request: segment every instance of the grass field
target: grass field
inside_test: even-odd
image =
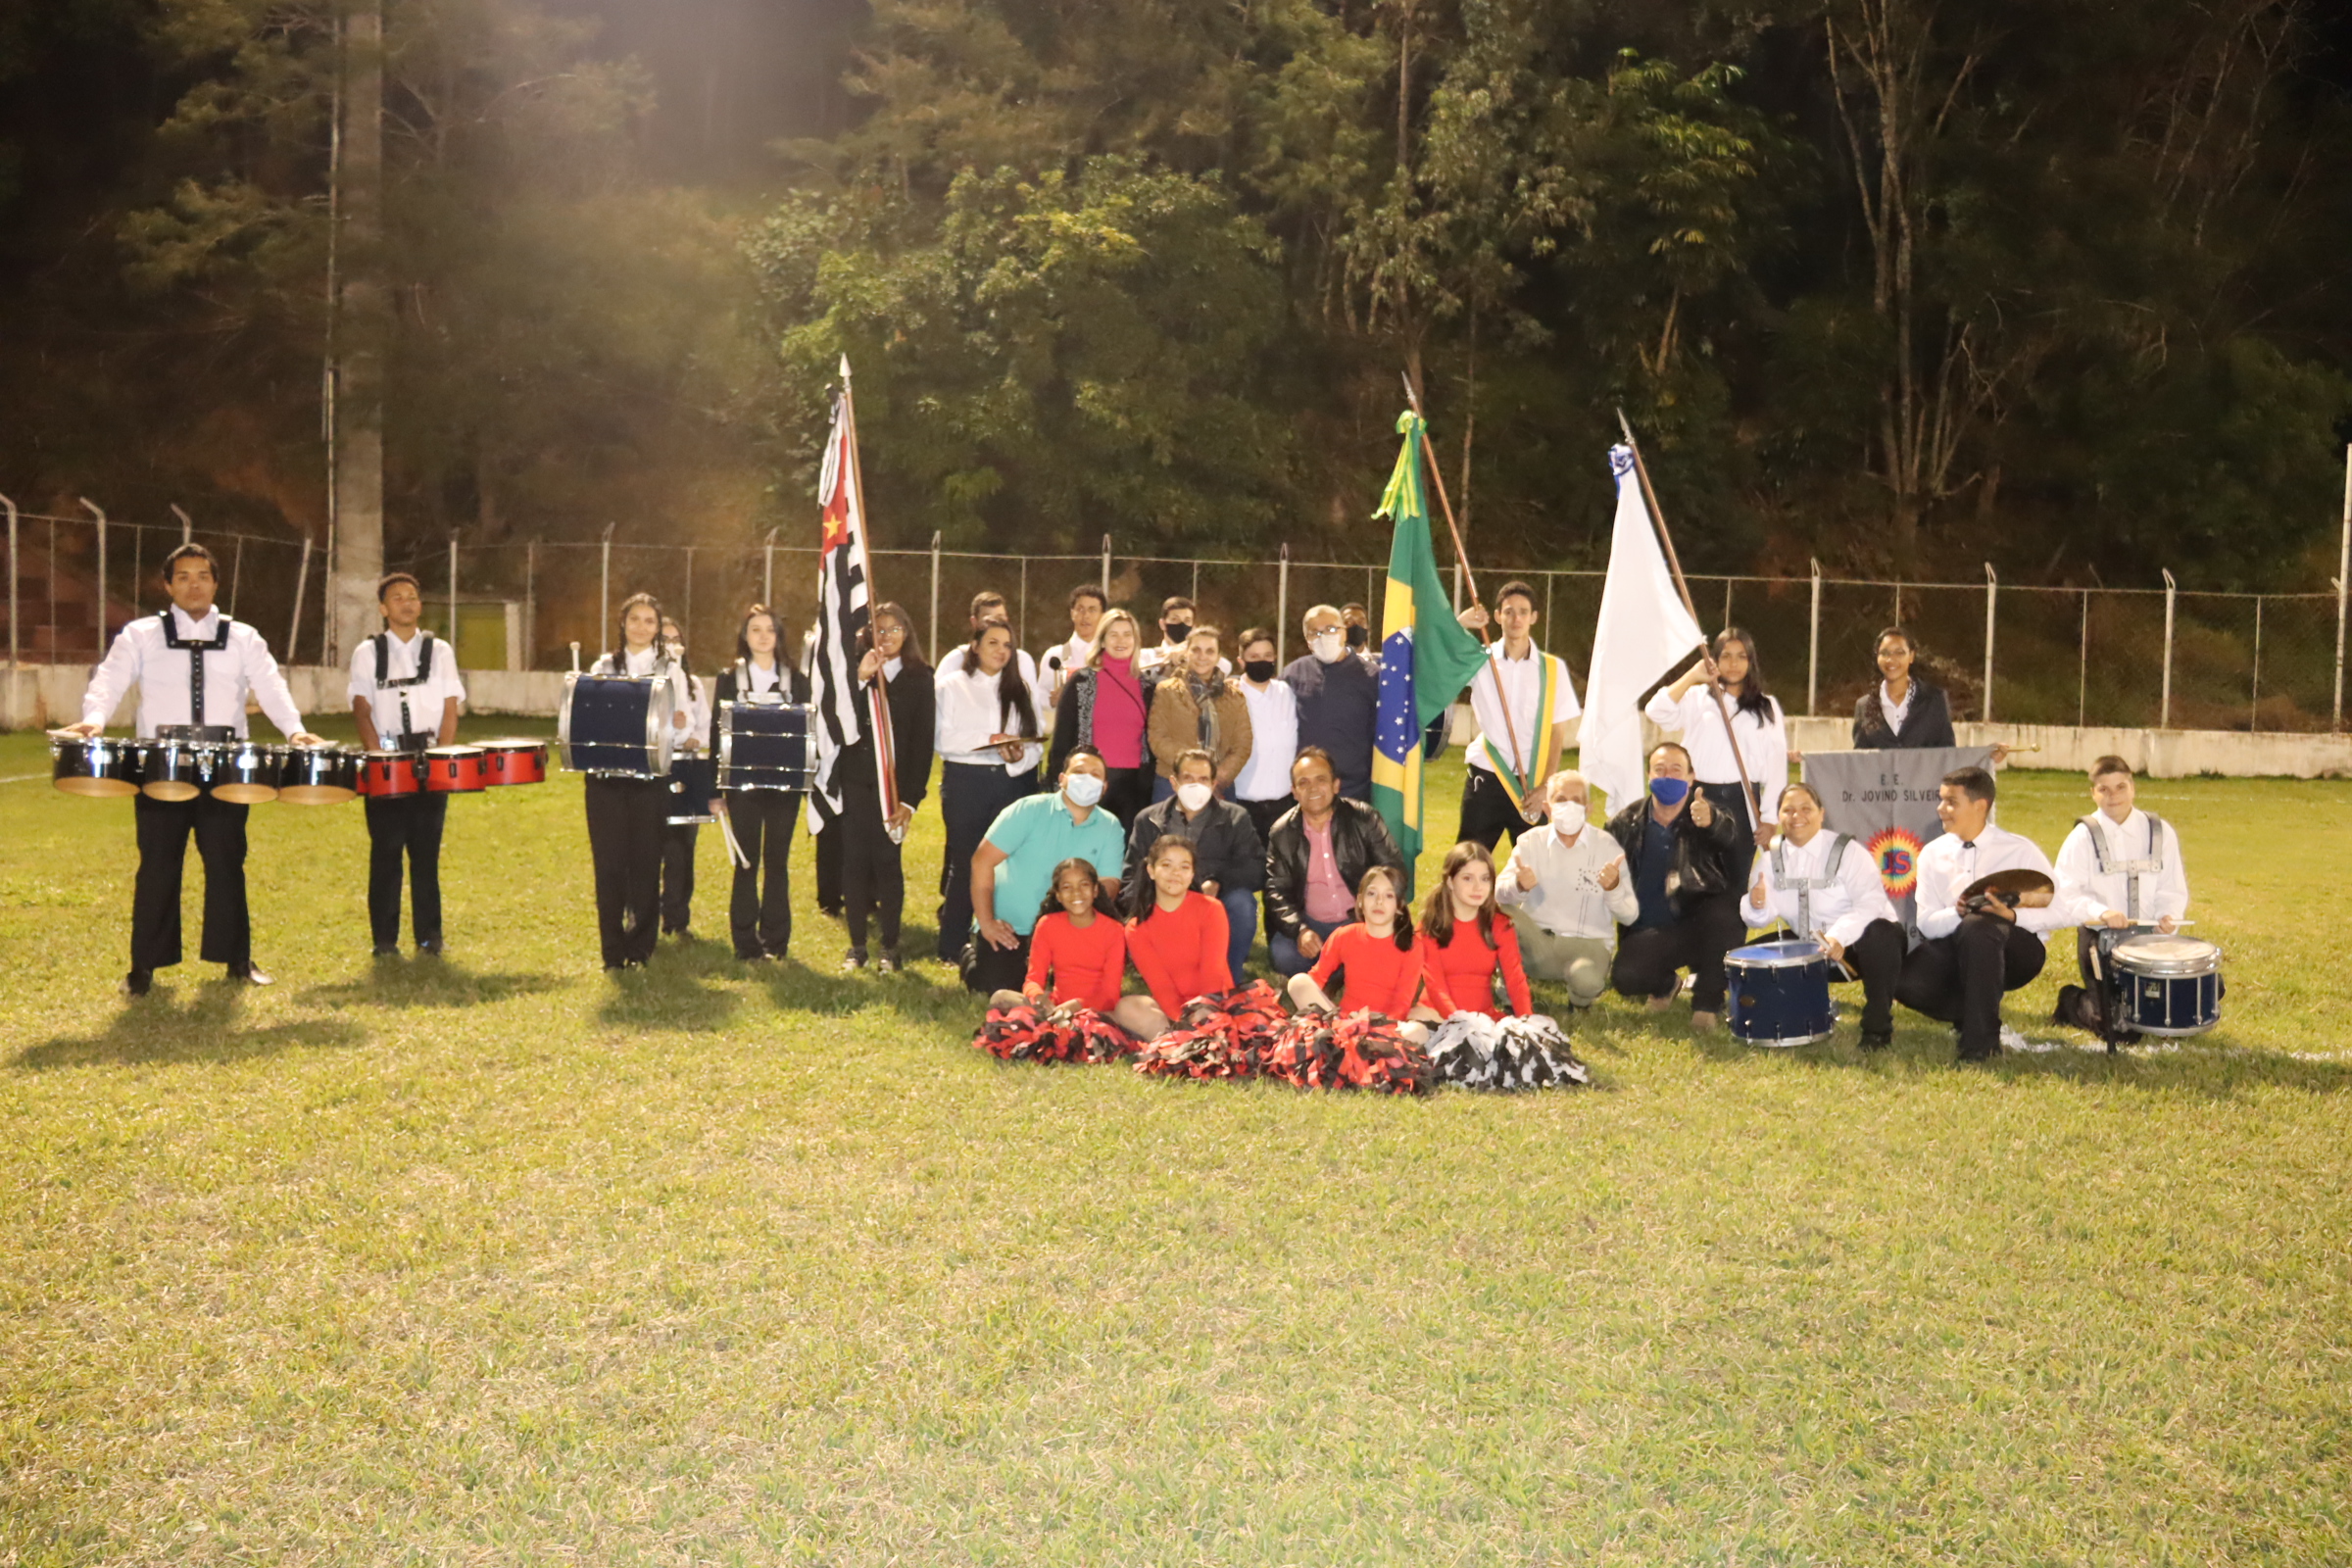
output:
[[[251,865],[258,955],[281,983],[255,993],[186,964],[135,1007],[118,999],[133,856],[128,806],[0,784],[0,1563],[2332,1564],[2352,1561],[2352,1228],[2343,889],[2352,884],[2352,785],[2291,782],[2152,782],[2142,798],[2182,829],[2205,933],[2230,950],[2226,1024],[2179,1049],[2107,1057],[2072,1048],[1957,1069],[1947,1030],[1905,1018],[1893,1052],[1754,1053],[1606,1003],[1578,1037],[1594,1091],[1404,1102],[1000,1064],[968,1049],[975,1011],[943,967],[842,978],[839,929],[813,912],[802,846],[794,963],[749,976],[726,956],[721,854],[705,836],[697,942],[617,984],[598,970],[577,780],[455,802],[447,849],[449,959],[370,963],[359,808],[255,809]],[[2054,847],[2082,781],[2026,773],[2004,780],[2003,821]],[[938,821],[926,814],[908,858],[926,922]],[[5,736],[0,777],[46,773],[38,737]],[[2043,1039],[2058,961],[2010,1016]],[[1451,764],[1432,787],[1450,824]]]

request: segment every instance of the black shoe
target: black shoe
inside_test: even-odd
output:
[[[868,960],[866,950],[859,948],[851,948],[847,953],[840,967],[844,973],[855,973],[866,969]]]
[[[439,939],[428,942],[418,942],[416,951],[419,956],[438,958],[443,956],[443,945]]]
[[[377,959],[394,959],[400,957],[400,950],[397,945],[377,945],[372,950],[372,956]]]
[[[275,979],[249,961],[241,966],[229,966],[227,973],[229,978],[254,987],[273,985]]]
[[[1957,1050],[1956,1060],[1964,1062],[1986,1062],[1997,1058],[2002,1053],[1999,1041],[1995,1040],[1979,1048],[1963,1045]]]
[[[894,949],[884,949],[873,965],[877,973],[888,974],[900,972],[904,967],[904,961],[900,953]]]
[[[836,920],[843,918],[843,906],[837,903],[833,904],[819,903],[818,906],[821,913]]]
[[[1875,1052],[1889,1049],[1892,1043],[1891,1032],[1875,1032],[1865,1031],[1861,1036],[1860,1043],[1861,1049],[1866,1052]]]
[[[152,970],[134,968],[126,973],[119,988],[122,995],[132,998],[144,997],[150,993],[152,985]]]

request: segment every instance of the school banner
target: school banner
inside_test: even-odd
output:
[[[1802,775],[1822,796],[1827,830],[1850,836],[1870,851],[1894,909],[1916,943],[1917,919],[1915,901],[1918,854],[1925,843],[1944,833],[1936,813],[1939,780],[1953,770],[1973,766],[1989,768],[1989,747],[1804,753]]]

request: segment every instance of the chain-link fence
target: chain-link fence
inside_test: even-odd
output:
[[[1768,679],[1789,711],[1842,716],[1878,679],[1872,654],[1882,628],[1898,623],[1912,631],[1931,678],[1948,692],[1955,718],[2031,723],[2304,732],[2342,728],[2343,594],[2238,594],[2164,589],[2052,588],[1997,583],[1989,572],[1983,583],[1911,583],[1821,577],[1691,576],[1688,583],[1702,625],[1741,625],[1754,636]],[[561,669],[609,646],[617,605],[634,592],[652,592],[681,626],[694,662],[714,666],[731,656],[742,612],[755,601],[774,606],[796,637],[815,613],[817,549],[764,541],[724,547],[607,540],[452,545],[389,564],[422,580],[429,625],[455,639],[468,668]],[[1129,556],[1108,539],[1096,555],[1027,556],[879,549],[871,558],[877,596],[903,606],[932,657],[967,636],[969,603],[982,590],[1004,594],[1022,645],[1036,651],[1066,636],[1070,590],[1090,583],[1136,612],[1149,635],[1169,596],[1193,599],[1196,621],[1233,634],[1251,624],[1275,629],[1283,659],[1302,653],[1299,619],[1310,606],[1362,604],[1380,623],[1386,564],[1292,560]],[[11,515],[5,628],[11,663],[93,663],[123,620],[162,604],[158,564],[188,527],[111,520],[92,509],[90,516]],[[335,662],[325,553],[298,540],[204,531],[196,535],[221,562],[221,605],[264,631],[288,662]],[[1605,573],[1485,568],[1478,583],[1488,602],[1514,576],[1538,593],[1537,640],[1584,679]]]

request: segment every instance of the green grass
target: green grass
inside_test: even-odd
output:
[[[128,807],[0,785],[0,1564],[168,1563],[2336,1563],[2352,1560],[2344,895],[2352,879],[2352,790],[2337,782],[2155,782],[2142,797],[2182,829],[2203,924],[2230,953],[2226,1025],[2178,1049],[2108,1057],[2071,1050],[1956,1069],[1947,1030],[1906,1019],[1891,1054],[1750,1052],[1607,1003],[1579,1039],[1595,1091],[1406,1102],[1000,1064],[968,1049],[974,1010],[936,964],[894,979],[833,974],[842,937],[803,900],[794,964],[751,978],[707,940],[617,985],[598,971],[577,780],[455,802],[447,850],[449,960],[371,966],[363,907],[366,836],[358,808],[257,808],[251,863],[259,954],[281,984],[252,993],[188,964],[137,1007],[119,1001],[132,858]],[[2003,820],[2052,845],[2082,793],[2077,779],[2012,774]],[[722,926],[721,856],[706,836],[698,921]],[[44,771],[37,736],[0,738],[0,778]],[[926,815],[909,858],[926,918],[938,825]],[[2058,962],[2011,1014],[2043,1037]],[[1451,765],[1432,790],[1450,824]]]

